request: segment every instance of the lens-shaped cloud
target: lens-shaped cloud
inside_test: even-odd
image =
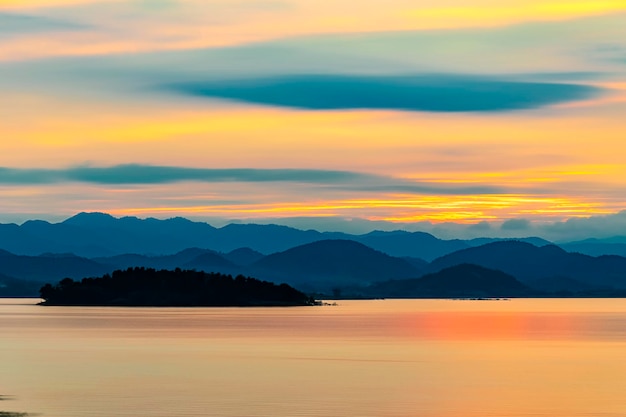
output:
[[[577,84],[531,82],[458,75],[406,76],[378,76],[374,77],[339,75],[299,75],[267,78],[204,82],[188,82],[167,86],[173,90],[188,95],[231,100],[264,105],[312,110],[347,110],[368,109],[435,112],[490,112],[531,109],[571,101],[584,100],[600,94],[601,89]]]

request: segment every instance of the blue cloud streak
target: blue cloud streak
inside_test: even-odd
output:
[[[286,182],[318,185],[337,190],[442,194],[492,194],[505,192],[503,190],[489,186],[449,187],[434,183],[411,181],[395,178],[348,171],[304,169],[253,169],[249,168],[229,169],[213,169],[130,164],[108,167],[94,167],[84,166],[61,169],[32,169],[0,168],[0,185],[42,185],[75,182],[102,185],[143,185],[166,184],[186,181],[212,183],[236,182],[247,183],[269,183]]]
[[[298,75],[264,78],[201,82],[188,82],[166,86],[171,90],[188,95],[232,100],[265,105],[313,110],[346,110],[371,109],[440,112],[491,112],[530,109],[564,102],[588,99],[601,93],[601,89],[576,84],[531,82],[458,75],[382,76],[316,75]]]
[[[99,184],[150,184],[169,183],[181,181],[223,182],[280,182],[285,181],[315,183],[323,183],[341,181],[347,181],[368,178],[368,175],[342,171],[294,169],[209,169],[131,164],[108,167],[96,167],[82,166],[63,169],[26,169],[0,168],[0,183],[9,184],[45,184],[72,181]]]

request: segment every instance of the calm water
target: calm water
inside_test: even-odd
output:
[[[532,300],[486,301],[423,300],[340,301],[338,306],[295,308],[251,308],[186,309],[41,307],[32,304],[37,300],[0,300],[0,394],[16,396],[16,400],[0,402],[0,410],[26,411],[50,417],[181,416],[265,416],[442,417],[539,416],[562,417],[626,417],[626,299]]]

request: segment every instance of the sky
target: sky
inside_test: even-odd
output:
[[[99,211],[121,216],[168,218],[181,216],[221,225],[231,221],[286,224],[298,227],[357,232],[400,229],[430,231],[441,237],[531,236],[563,241],[626,234],[626,3],[622,0],[409,0],[0,0],[0,222],[21,222],[33,218],[57,221],[83,211]]]

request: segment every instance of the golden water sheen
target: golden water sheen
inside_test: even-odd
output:
[[[0,402],[0,410],[31,412],[46,417],[113,417],[120,416],[165,417],[188,416],[253,417],[340,416],[361,417],[578,417],[626,417],[626,299],[406,300],[339,301],[337,306],[282,308],[112,308],[44,307],[34,305],[38,300],[0,300],[0,394],[16,396],[14,400]]]

